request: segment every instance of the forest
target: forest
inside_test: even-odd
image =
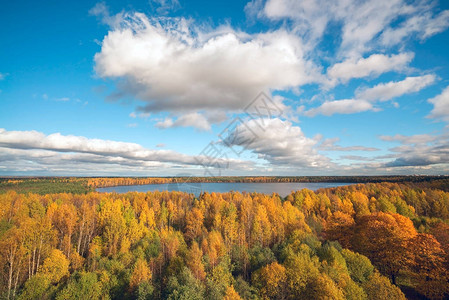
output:
[[[17,192],[10,188],[0,194],[0,296],[4,299],[404,299],[443,299],[449,297],[449,195],[447,178],[434,181],[412,181],[357,184],[336,188],[322,189],[315,192],[305,189],[294,192],[282,199],[278,194],[241,193],[203,193],[199,196],[180,192],[158,192],[117,194],[92,192],[88,188],[62,193],[25,192],[25,187]],[[101,179],[77,179],[66,183],[82,187],[95,186]],[[6,182],[9,186],[22,183]]]

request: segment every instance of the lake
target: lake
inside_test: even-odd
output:
[[[114,192],[119,193],[136,192],[161,191],[181,191],[194,194],[197,196],[202,192],[212,192],[223,193],[231,191],[248,192],[255,192],[268,194],[277,193],[282,197],[289,195],[293,191],[300,190],[306,188],[315,191],[321,188],[326,188],[350,185],[351,183],[320,182],[318,183],[234,183],[230,182],[218,183],[212,183],[181,183],[159,184],[138,185],[122,186],[99,188],[95,189],[99,192]]]

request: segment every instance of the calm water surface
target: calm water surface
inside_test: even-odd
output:
[[[274,193],[278,193],[281,197],[285,197],[293,191],[300,190],[306,188],[315,191],[321,188],[327,188],[348,185],[351,183],[330,183],[323,182],[319,183],[181,183],[159,184],[120,186],[101,188],[97,188],[97,191],[102,192],[109,192],[124,193],[134,191],[138,192],[159,191],[181,191],[195,194],[197,196],[202,192],[216,192],[223,193],[231,191],[248,192],[256,192],[268,194]]]

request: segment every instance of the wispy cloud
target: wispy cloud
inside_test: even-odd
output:
[[[417,92],[430,85],[434,83],[436,79],[436,75],[431,74],[427,75],[414,77],[408,77],[401,81],[394,81],[386,83],[382,83],[375,86],[371,88],[360,90],[356,92],[356,98],[365,100],[370,101],[385,101],[389,100],[408,94]]]
[[[201,114],[197,113],[190,113],[179,116],[177,119],[170,118],[166,118],[162,121],[158,122],[155,126],[158,128],[163,129],[179,127],[194,127],[200,130],[207,131],[211,130],[211,125],[207,119]]]
[[[90,9],[89,12],[90,15],[98,17],[101,21],[103,23],[109,26],[115,26],[119,24],[121,20],[122,14],[123,13],[119,13],[115,15],[111,15],[109,8],[106,4],[105,2],[98,2],[95,6]]]
[[[433,98],[429,99],[428,102],[434,105],[434,107],[431,112],[428,116],[429,118],[440,119],[444,121],[449,123],[449,86],[447,86],[442,92],[442,93]]]
[[[371,88],[360,89],[356,91],[355,99],[346,99],[342,100],[326,101],[319,106],[303,112],[304,116],[312,117],[320,114],[327,116],[331,116],[335,114],[350,114],[368,111],[377,111],[381,109],[375,106],[376,102],[384,102],[408,94],[417,92],[434,83],[436,79],[436,75],[430,74],[428,75],[413,77],[408,77],[401,81],[394,81],[379,84]]]
[[[150,4],[152,4],[155,8],[158,14],[165,15],[171,12],[177,11],[177,10],[181,8],[180,2],[177,0],[150,0]]]
[[[343,99],[345,100],[326,101],[318,107],[310,109],[304,112],[304,116],[313,117],[317,115],[331,116],[335,114],[350,114],[363,112],[375,109],[374,108],[371,102],[363,100],[349,99]]]
[[[333,24],[342,24],[336,30],[340,31],[341,42],[338,46],[337,53],[339,57],[356,58],[379,47],[390,47],[402,44],[405,38],[426,39],[448,28],[449,24],[449,11],[443,11],[439,13],[434,13],[434,3],[426,0],[419,0],[411,2],[400,0],[353,1],[341,1],[313,0],[307,1],[285,0],[270,0],[266,1],[254,0],[246,8],[247,13],[273,21],[284,20],[290,20],[290,28],[301,36],[310,49],[314,48],[321,40],[327,28]]]
[[[322,151],[343,151],[347,152],[354,151],[366,151],[370,152],[375,151],[379,151],[380,149],[373,147],[368,147],[356,145],[357,146],[347,146],[345,147],[335,144],[340,141],[340,138],[336,138],[326,139],[319,145],[318,149]]]
[[[399,143],[400,145],[392,148],[389,150],[393,153],[392,157],[395,159],[386,163],[385,162],[385,167],[408,167],[429,166],[441,164],[445,165],[449,164],[449,135],[445,133],[438,135],[431,135],[425,134],[406,136],[402,135],[388,136],[380,136],[381,140]]]
[[[374,54],[366,58],[362,58],[356,59],[352,58],[340,63],[336,63],[327,70],[328,75],[332,84],[336,84],[339,80],[344,83],[348,82],[350,79],[355,78],[374,77],[386,72],[393,71],[403,71],[414,57],[414,53],[403,53],[395,55]]]
[[[0,161],[7,162],[8,169],[18,171],[13,162],[19,161],[22,166],[36,170],[36,168],[45,169],[50,166],[69,172],[77,170],[87,175],[93,164],[101,164],[110,169],[112,165],[137,168],[133,171],[143,171],[147,167],[162,167],[169,171],[173,168],[194,168],[197,173],[204,174],[204,167],[213,167],[212,163],[204,164],[203,161],[214,161],[203,155],[196,156],[183,154],[172,150],[157,150],[145,148],[140,144],[99,139],[90,139],[82,136],[64,135],[57,133],[46,135],[37,131],[9,131],[0,128]],[[253,162],[230,158],[221,158],[221,163],[229,166],[233,171],[254,166]],[[78,162],[84,164],[73,169],[66,166],[66,162],[72,165]]]

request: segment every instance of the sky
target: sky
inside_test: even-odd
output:
[[[282,175],[287,176],[326,175],[410,175],[415,174],[448,175],[449,168],[449,1],[417,0],[302,0],[202,1],[198,0],[84,1],[0,1],[0,176],[181,176]]]

